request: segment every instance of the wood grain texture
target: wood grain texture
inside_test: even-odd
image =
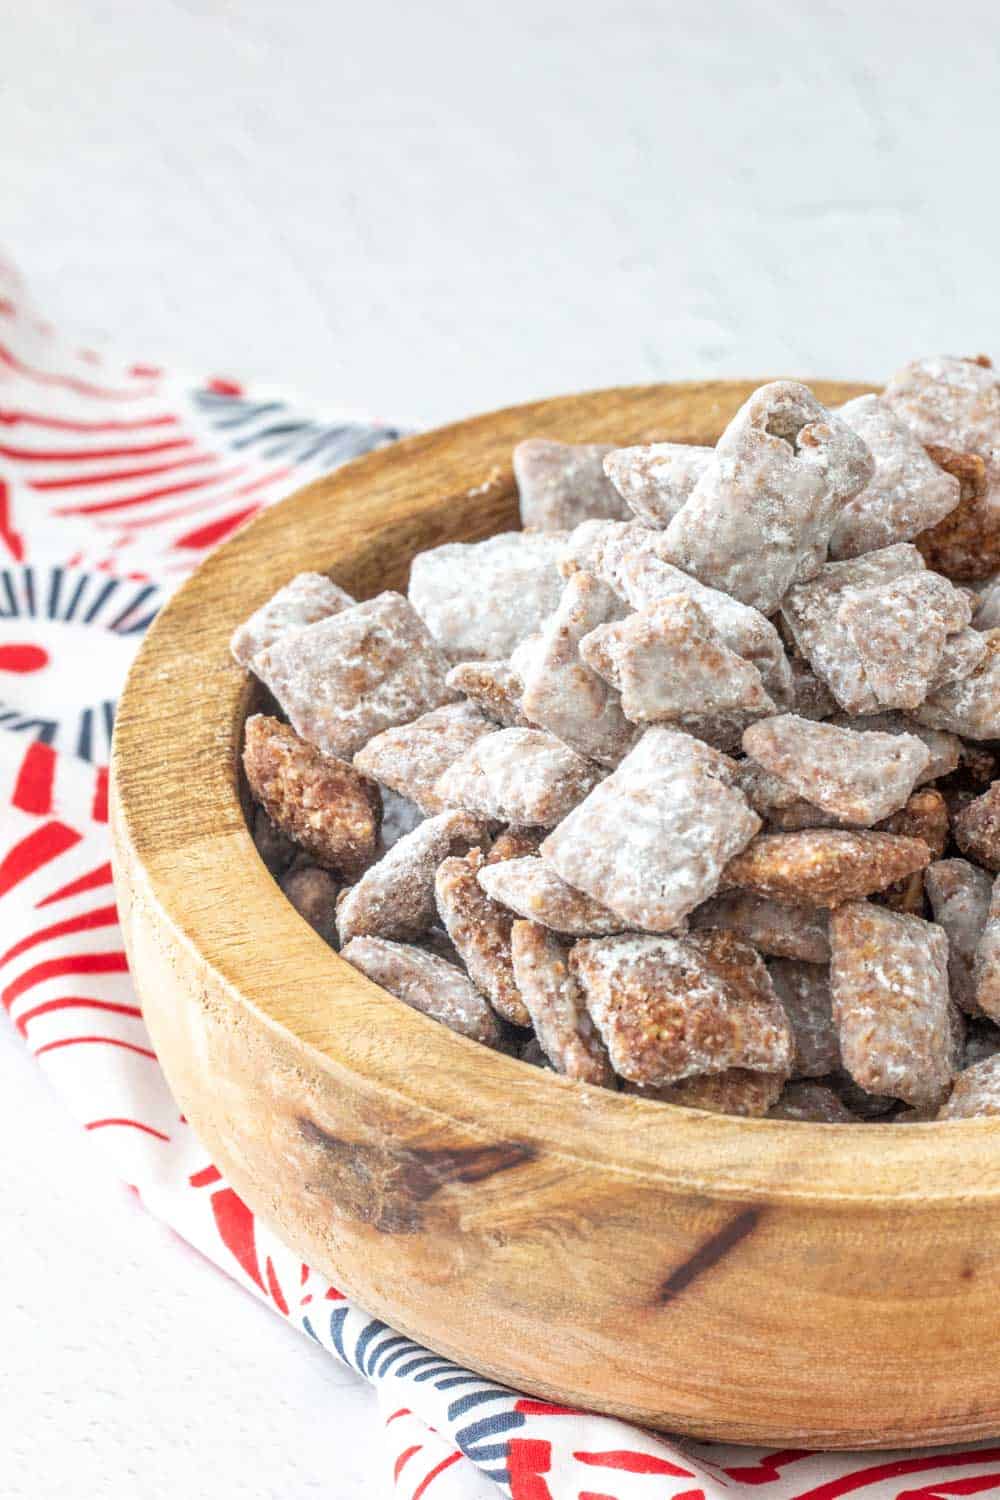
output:
[[[484,536],[516,520],[509,451],[525,435],[629,443],[657,438],[710,442],[757,382],[615,389],[514,408],[411,439],[332,474],[263,516],[208,560],[159,617],[130,675],[116,727],[112,807],[116,875],[129,954],[155,1044],[182,1108],[237,1189],[292,1245],[373,1313],[449,1356],[530,1392],[623,1415],[655,1427],[732,1440],[815,1446],[892,1446],[986,1436],[1000,1430],[995,1351],[1000,1334],[1000,1127],[988,1121],[887,1129],[739,1120],[659,1105],[570,1083],[474,1045],[405,1007],[337,959],[285,902],[257,857],[245,825],[238,774],[240,731],[253,691],[227,654],[230,629],[296,571],[319,567],[358,595],[404,585],[411,555],[441,541]],[[814,383],[821,400],[842,401],[870,387]]]

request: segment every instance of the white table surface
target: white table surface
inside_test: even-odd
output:
[[[131,355],[281,383],[310,397],[421,425],[559,390],[672,377],[785,373],[879,378],[916,353],[1000,351],[1000,198],[995,190],[999,24],[995,0],[840,3],[721,0],[515,0],[485,8],[460,0],[304,4],[301,0],[48,0],[6,8],[0,28],[0,236],[49,316],[86,340],[109,339]],[[11,1028],[0,1023],[0,1234],[5,1268],[0,1313],[0,1448],[5,1500],[161,1500],[358,1500],[385,1494],[375,1411],[367,1390],[148,1218],[61,1116]]]

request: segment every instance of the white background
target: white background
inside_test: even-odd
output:
[[[353,4],[265,0],[0,0],[0,238],[49,316],[87,342],[109,338],[130,355],[282,384],[317,402],[339,402],[420,426],[559,390],[683,376],[797,374],[879,379],[916,353],[1000,351],[1000,194],[997,190],[1000,30],[996,0],[823,2],[512,0],[486,7],[467,0],[358,0]],[[0,1024],[0,1489],[6,1499],[354,1500],[384,1493],[375,1413],[364,1388],[147,1218],[63,1120],[11,1030]]]

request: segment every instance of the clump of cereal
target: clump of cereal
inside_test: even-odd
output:
[[[864,730],[888,734],[916,736],[929,751],[930,759],[921,776],[921,783],[935,781],[957,769],[964,754],[962,743],[957,735],[930,728],[901,713],[888,711],[865,715],[860,722]],[[845,714],[837,713],[830,721],[839,727],[854,727],[856,721]]]
[[[290,727],[273,718],[257,714],[246,720],[243,764],[252,796],[261,803],[274,824],[315,860],[342,873],[345,878],[354,879],[371,861],[376,848],[381,814],[381,802],[377,787],[345,762],[322,754],[298,736]]]
[[[608,444],[571,444],[535,437],[518,443],[513,452],[513,467],[519,493],[521,526],[551,532],[571,529],[586,519],[599,518],[627,519],[631,512],[605,473],[604,460],[613,450]]]
[[[765,1117],[778,1100],[785,1084],[785,1073],[770,1073],[733,1068],[723,1072],[684,1079],[673,1085],[656,1088],[648,1088],[625,1084],[625,1091],[648,1100],[715,1113],[754,1118]]]
[[[487,838],[484,822],[462,812],[445,812],[422,822],[362,875],[359,881],[342,894],[337,911],[337,926],[342,944],[358,936],[372,936],[404,941],[419,937],[436,922],[435,875],[439,864],[450,855],[467,852],[471,847]]]
[[[539,730],[507,729],[479,739],[438,777],[433,788],[442,805],[460,808],[500,821],[522,826],[553,826],[583,800],[601,778],[598,769],[552,735]]]
[[[1000,1023],[1000,875],[993,882],[987,920],[975,955],[973,975],[976,988],[975,995],[976,1003],[985,1016]]]
[[[902,807],[931,759],[926,746],[915,736],[863,732],[787,715],[770,718],[750,726],[743,735],[743,749],[760,765],[791,787],[798,796],[840,819],[868,827]]]
[[[570,953],[570,965],[583,990],[589,1010],[603,1038],[615,1071],[623,1078],[648,1087],[660,1087],[697,1075],[723,1072],[731,1068],[787,1074],[793,1052],[789,1022],[773,991],[765,966],[754,950],[725,932],[706,932],[681,938],[624,936],[579,941]]]
[[[558,532],[506,532],[475,543],[448,543],[417,555],[411,566],[409,597],[416,612],[423,619],[435,641],[451,662],[505,660],[525,637],[538,629],[557,605],[563,584],[556,565],[565,538]]]
[[[931,853],[921,840],[864,830],[818,828],[801,831],[760,835],[729,862],[722,875],[723,888],[740,887],[782,900],[832,908],[860,899],[926,867]]]
[[[664,528],[685,504],[701,477],[716,462],[715,449],[708,447],[667,442],[663,442],[614,450],[604,459],[604,469],[609,479],[635,516],[648,527]]]
[[[841,1066],[839,1039],[832,1013],[831,983],[829,965],[777,958],[768,962],[768,969],[775,992],[787,1015],[792,1029],[794,1044],[791,1072],[793,1078],[817,1078],[836,1072]]]
[[[912,573],[883,585],[844,591],[838,610],[838,621],[849,633],[863,668],[866,684],[884,708],[911,709],[919,706],[933,686],[943,686],[942,676],[950,681],[967,663],[971,672],[985,650],[981,637],[973,641],[971,652],[964,639],[958,652],[950,655],[942,669],[947,643],[967,626],[972,615],[969,597],[935,572]]]
[[[828,914],[824,909],[781,902],[744,890],[733,890],[712,897],[691,913],[690,925],[693,930],[720,928],[744,940],[763,954],[802,960],[810,964],[826,964],[829,959]]]
[[[734,714],[744,721],[773,712],[775,706],[766,692],[758,669],[728,649],[695,600],[682,594],[670,596],[619,621],[599,625],[580,641],[580,655],[591,668],[621,693],[621,706],[627,719],[638,724],[666,721],[685,725],[705,721],[719,715]]]
[[[491,720],[503,727],[533,727],[524,714],[522,703],[523,685],[520,678],[507,662],[499,661],[460,662],[450,669],[446,681],[450,688],[465,695]]]
[[[956,1080],[950,1097],[936,1117],[940,1120],[954,1120],[1000,1116],[1000,1058],[994,1056],[977,1063],[963,1071]]]
[[[472,704],[460,702],[446,704],[402,725],[385,730],[371,739],[354,757],[355,767],[413,802],[428,816],[441,811],[444,805],[434,789],[439,776],[472,745],[486,735],[495,731],[495,725]]]
[[[514,973],[511,950],[512,913],[489,898],[479,885],[477,878],[481,857],[476,850],[465,858],[449,857],[439,865],[435,878],[435,898],[441,921],[477,987],[488,996],[495,1010],[506,1020],[517,1026],[530,1026],[530,1017],[519,991]]]
[[[830,560],[843,560],[913,539],[940,521],[959,504],[960,495],[958,481],[935,464],[916,435],[877,395],[856,398],[838,409],[837,415],[862,438],[872,455],[876,470],[867,485],[844,505],[835,524],[830,542]]]
[[[998,468],[996,459],[989,463],[977,454],[958,452],[942,445],[927,445],[926,453],[941,469],[959,482],[960,498],[958,506],[942,521],[915,539],[929,566],[954,579],[967,582],[975,582],[991,576],[1000,562],[1000,504],[996,495]]]
[[[338,887],[337,882],[329,870],[300,859],[279,877],[278,884],[288,901],[321,938],[333,947],[337,947],[337,931],[335,918]]]
[[[406,723],[453,697],[445,682],[447,664],[417,614],[402,596],[388,591],[317,622],[285,634],[253,658],[251,668],[269,688],[299,735],[327,755],[349,757],[383,729]]]
[[[941,859],[948,841],[950,825],[947,806],[941,794],[932,788],[923,788],[912,794],[905,806],[878,824],[878,830],[905,837],[919,839],[927,845],[933,859]],[[920,872],[914,872],[903,880],[883,889],[875,898],[894,909],[924,915],[924,882]]]
[[[408,1005],[464,1036],[493,1048],[501,1047],[504,1038],[501,1025],[490,1006],[465,974],[445,959],[417,947],[372,937],[357,937],[346,945],[341,955],[344,960]]]
[[[587,1010],[579,985],[569,966],[567,948],[550,930],[530,921],[514,921],[511,936],[511,949],[515,977],[521,997],[528,1011],[541,1049],[556,1071],[570,1078],[604,1087],[614,1087],[615,1079],[606,1049]]]
[[[557,932],[579,936],[616,934],[626,930],[623,920],[598,901],[566,884],[546,861],[536,857],[515,857],[492,863],[489,856],[479,872],[479,883],[491,898],[526,919]]]
[[[831,915],[831,982],[834,1012],[845,1068],[864,1089],[920,1107],[944,1102],[951,1086],[953,1045],[947,967],[948,941],[942,929],[922,919],[863,902],[853,902],[842,907]]]
[[[768,1118],[827,1124],[856,1124],[860,1121],[845,1105],[834,1090],[823,1083],[811,1080],[800,1080],[786,1084],[778,1100],[768,1112]]]
[[[914,710],[914,716],[923,724],[974,740],[991,740],[1000,738],[1000,629],[982,633],[987,647],[978,665],[966,678],[934,690],[920,707]]]
[[[523,674],[522,709],[531,722],[554,735],[582,755],[606,765],[617,765],[635,739],[635,730],[625,716],[617,691],[590,666],[580,644],[607,621],[619,619],[626,611],[610,586],[581,569],[568,580],[555,612],[542,627],[538,641],[533,643]]]
[[[489,865],[525,858],[536,854],[548,831],[543,828],[517,827],[509,827],[499,832],[490,846],[485,858],[485,864]]]
[[[875,466],[865,443],[842,421],[823,407],[807,387],[788,380],[764,385],[753,394],[729,424],[716,446],[717,463],[706,470],[664,534],[671,561],[701,580],[768,614],[775,610],[792,583],[813,576],[825,561],[829,539],[843,506],[871,480]]]
[[[230,644],[231,654],[240,665],[248,667],[256,655],[272,646],[281,636],[336,614],[356,604],[353,597],[325,576],[317,573],[305,572],[296,576],[249,617],[233,634]]]
[[[992,884],[989,875],[963,859],[938,859],[924,871],[924,882],[935,920],[948,937],[948,968],[952,1000],[966,1013],[975,1014],[978,1008],[973,970],[977,950],[985,929],[989,912]]]
[[[761,822],[732,783],[732,762],[690,735],[653,725],[615,772],[602,781],[559,825],[542,845],[541,852],[565,882],[599,900],[635,928],[659,932],[672,930],[696,906],[714,892],[726,862],[753,837]]]
[[[994,873],[1000,871],[1000,781],[994,781],[986,793],[974,799],[958,813],[954,820],[954,837],[961,850],[979,864]]]

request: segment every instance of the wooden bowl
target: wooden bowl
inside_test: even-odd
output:
[[[736,1119],[647,1102],[571,1083],[469,1042],[408,1008],[342,962],[295,913],[266,872],[247,833],[238,768],[241,729],[254,689],[227,653],[231,628],[298,570],[323,569],[358,596],[405,585],[410,558],[420,549],[517,525],[510,450],[531,434],[575,441],[713,440],[754,384],[717,383],[610,390],[522,406],[409,439],[348,465],[267,512],[204,563],[158,618],[132,670],[117,719],[113,773],[114,864],[130,961],[154,1043],[181,1107],[235,1188],[303,1256],[374,1315],[457,1361],[522,1390],[682,1433],[751,1443],[840,1447],[944,1443],[1000,1433],[1000,1122],[848,1127]],[[819,398],[836,403],[870,388],[817,383]]]

